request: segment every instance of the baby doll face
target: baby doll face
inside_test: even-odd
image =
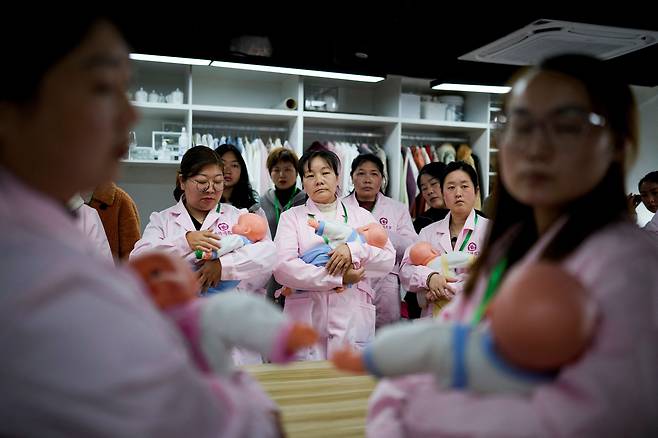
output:
[[[158,308],[164,309],[183,304],[195,298],[199,285],[196,277],[189,267],[180,258],[163,253],[153,253],[143,254],[131,260],[129,264],[147,286],[147,291]]]

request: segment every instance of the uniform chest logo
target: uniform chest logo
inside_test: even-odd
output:
[[[229,229],[229,225],[226,223],[222,222],[217,225],[217,229],[221,232],[227,232]]]
[[[475,252],[477,250],[477,246],[475,242],[470,242],[467,247],[467,250],[470,252]]]
[[[381,217],[379,221],[382,226],[386,226],[388,223],[389,222],[387,218],[385,217]]]

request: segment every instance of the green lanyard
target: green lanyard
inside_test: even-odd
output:
[[[473,230],[469,230],[464,241],[463,242],[459,250],[460,252],[463,251],[469,241],[472,234]],[[474,229],[477,224],[478,216],[476,212],[474,222]]]
[[[297,187],[295,187],[295,189],[286,205],[281,209],[278,199],[275,193],[274,198],[275,216],[276,224],[278,224],[280,218],[280,214],[283,212],[288,210],[291,206],[293,202],[295,196],[298,192],[299,191]]]
[[[499,284],[507,266],[507,259],[505,256],[497,263],[492,271],[486,290],[481,302],[475,312],[473,317],[472,324],[474,326],[480,322],[485,311],[489,303],[497,291]]]

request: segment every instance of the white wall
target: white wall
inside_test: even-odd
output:
[[[126,191],[133,199],[137,206],[141,222],[141,232],[149,222],[150,214],[155,211],[160,211],[172,206],[176,203],[173,194],[178,166],[175,164],[144,164],[122,163],[118,180],[116,184]]]
[[[637,185],[640,179],[649,172],[658,170],[658,87],[632,87],[638,104],[640,116],[640,133],[639,152],[635,164],[630,168],[626,180],[627,192],[638,193]],[[638,224],[643,225],[651,219],[652,214],[641,204],[637,209],[638,217]]]

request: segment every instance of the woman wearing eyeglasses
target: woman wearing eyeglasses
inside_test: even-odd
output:
[[[494,214],[490,233],[463,292],[440,313],[443,320],[454,325],[453,354],[448,361],[457,370],[448,378],[436,379],[434,375],[422,374],[380,383],[370,400],[368,436],[506,436],[510,437],[533,436],[591,437],[596,436],[652,436],[657,429],[656,407],[658,356],[657,304],[658,300],[658,252],[631,220],[625,192],[624,173],[637,151],[637,115],[633,95],[628,85],[609,70],[607,63],[582,55],[563,55],[547,60],[516,77],[504,106],[507,119],[499,141],[499,184],[494,195]],[[476,370],[487,360],[478,362],[463,352],[486,349],[487,339],[471,328],[488,323],[487,308],[507,275],[539,261],[558,263],[588,289],[601,311],[591,345],[571,363],[547,375],[521,373],[510,366],[494,347],[485,355],[490,365],[511,378],[536,379],[550,377],[525,396],[509,394],[485,396],[463,391],[469,384],[468,370]],[[421,346],[419,333],[408,333]],[[429,363],[433,356],[425,350]]]
[[[247,211],[219,202],[223,191],[224,183],[223,163],[220,157],[210,148],[203,146],[197,146],[188,150],[183,157],[177,179],[174,194],[177,204],[163,211],[152,213],[142,237],[136,244],[131,257],[149,250],[163,250],[175,253],[195,264],[195,250],[210,251],[219,249],[221,236],[229,235],[239,216]],[[264,293],[264,287],[271,274],[275,258],[274,245],[269,234],[264,240],[243,247],[214,260],[201,261],[198,273],[203,292],[210,290],[222,280],[241,280],[238,286],[238,290]]]

